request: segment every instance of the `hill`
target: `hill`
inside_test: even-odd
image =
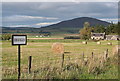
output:
[[[53,34],[53,35],[62,34],[74,34],[79,32],[80,28],[82,28],[84,24],[84,22],[89,22],[91,26],[102,25],[107,26],[111,23],[105,22],[107,21],[102,21],[95,18],[87,17],[78,17],[80,18],[76,18],[68,20],[62,21],[56,24],[54,24],[47,26],[39,28],[36,28],[32,27],[34,28],[28,27],[19,27],[13,28],[7,27],[3,27],[3,33],[13,32],[22,33],[36,33],[45,32],[49,32]]]
[[[84,23],[85,22],[89,22],[91,26],[102,25],[106,26],[110,24],[111,23],[105,22],[107,21],[102,21],[94,18],[86,17],[79,17],[81,18],[76,18],[69,20],[63,21],[59,23],[47,26],[45,27],[54,28],[61,28],[62,27],[71,28],[75,27],[73,28],[82,28]]]
[[[94,18],[86,17],[79,17],[81,18],[76,18],[69,20],[63,21],[56,24],[51,25],[44,27],[40,28],[44,31],[51,32],[55,34],[59,34],[63,33],[67,34],[71,33],[70,34],[74,33],[78,33],[81,27],[82,28],[83,28],[84,22],[89,22],[91,26],[102,25],[107,26],[111,23],[105,22],[107,21],[102,21]]]

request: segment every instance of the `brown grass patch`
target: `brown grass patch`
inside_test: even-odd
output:
[[[113,47],[112,50],[113,55],[118,54],[119,51],[117,50],[120,50],[120,45],[117,45]]]

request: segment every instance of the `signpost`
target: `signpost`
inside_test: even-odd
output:
[[[26,45],[27,43],[27,35],[12,35],[12,45],[18,45],[18,81],[20,80],[20,73],[21,75],[20,70],[20,45]]]

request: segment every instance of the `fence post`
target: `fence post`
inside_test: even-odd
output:
[[[64,52],[62,55],[62,61],[61,66],[63,69],[64,61]]]
[[[105,58],[105,61],[108,57],[108,49],[104,52],[105,54],[104,60]]]
[[[108,56],[108,49],[106,50],[107,54],[107,58]]]
[[[28,73],[31,73],[31,66],[32,60],[32,56],[29,56],[28,61]]]
[[[69,61],[70,59],[70,54],[68,57]]]
[[[84,62],[84,51],[82,55],[83,60]]]
[[[92,53],[92,60],[94,58],[93,51]]]

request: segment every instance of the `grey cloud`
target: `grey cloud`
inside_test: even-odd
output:
[[[53,22],[65,20],[73,18],[87,16],[97,18],[116,18],[118,14],[118,9],[117,4],[119,3],[115,2],[117,3],[111,2],[82,2],[78,3],[68,2],[41,2],[35,3],[37,2],[31,3],[26,2],[28,3],[23,2],[25,3],[20,2],[22,3],[7,3],[3,2],[3,7],[2,11],[3,15],[3,25],[5,24],[9,25],[10,24],[34,24],[38,23]],[[5,18],[8,17],[8,18],[12,16],[14,17],[13,20],[15,19],[15,15],[19,15],[34,16],[46,17],[50,17],[59,18],[55,20],[39,19],[28,19],[30,20],[22,19],[21,21],[17,22],[17,18],[16,21],[9,21],[9,20]]]

